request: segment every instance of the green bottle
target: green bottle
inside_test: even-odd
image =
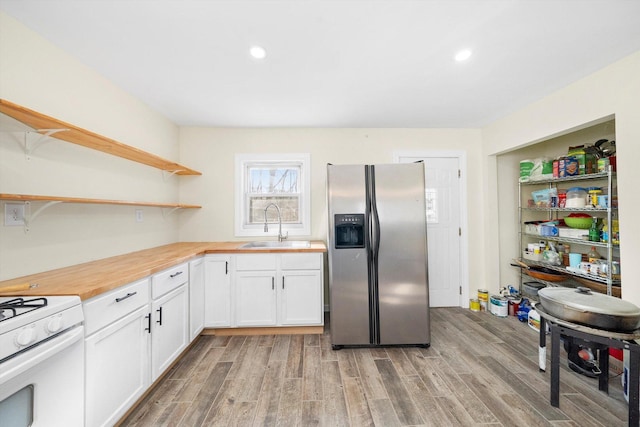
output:
[[[590,241],[599,242],[600,240],[600,232],[598,226],[598,219],[597,217],[593,217],[592,225],[591,226],[589,230],[589,239]]]

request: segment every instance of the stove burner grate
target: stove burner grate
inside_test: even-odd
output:
[[[2,302],[0,302],[0,321],[4,321],[46,306],[48,302],[46,298],[41,297],[39,298],[28,299],[22,298],[16,298]],[[9,314],[5,314],[8,310]]]

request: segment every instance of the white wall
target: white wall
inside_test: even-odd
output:
[[[178,130],[175,125],[9,16],[0,11],[0,94],[1,98],[172,160],[178,159]],[[165,220],[158,208],[143,208],[144,223],[134,222],[134,207],[68,204],[52,206],[40,215],[26,234],[21,227],[6,227],[0,221],[0,280],[155,246],[177,241],[177,214]],[[178,177],[164,183],[161,171],[129,161],[64,142],[53,140],[44,144],[27,161],[23,148],[24,132],[3,132],[25,128],[5,116],[0,119],[0,193],[48,195],[156,202],[176,202],[178,198]],[[4,203],[0,203],[0,209],[4,215]],[[32,206],[35,211],[42,203]]]
[[[587,124],[592,124],[614,116],[618,164],[618,192],[620,201],[619,212],[621,244],[620,248],[622,277],[622,297],[640,306],[640,283],[637,279],[640,275],[640,222],[636,220],[640,207],[640,200],[637,196],[637,188],[640,183],[636,170],[640,156],[640,53],[639,51],[513,114],[498,121],[483,129],[483,142],[488,199],[492,202],[485,206],[486,218],[485,226],[499,232],[487,240],[485,250],[487,266],[487,284],[501,281],[500,272],[508,257],[499,255],[499,241],[517,241],[517,231],[513,226],[513,202],[500,204],[502,194],[499,190],[498,177],[495,156],[582,128]],[[493,206],[499,206],[499,215],[488,215],[494,211]]]

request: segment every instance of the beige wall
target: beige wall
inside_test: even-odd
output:
[[[189,177],[181,181],[181,199],[196,200],[203,206],[202,210],[183,213],[180,222],[180,239],[185,241],[234,240],[234,161],[236,153],[291,153],[311,153],[311,176],[312,203],[311,212],[311,238],[325,240],[327,223],[326,214],[326,164],[392,163],[394,151],[458,150],[467,152],[469,168],[467,184],[469,196],[469,206],[475,206],[479,203],[480,175],[480,134],[478,130],[414,129],[238,129],[182,128],[180,136],[180,157],[183,162],[203,172],[203,177]],[[470,246],[478,250],[481,245],[480,237],[476,236]]]
[[[178,159],[178,130],[175,125],[70,56],[0,11],[0,98],[7,100],[170,159]],[[144,223],[134,222],[135,207],[68,204],[52,206],[40,215],[26,234],[21,227],[4,227],[4,220],[0,224],[0,280],[177,241],[177,214],[165,219],[159,209],[143,208]],[[19,193],[158,202],[175,202],[178,198],[178,179],[163,180],[161,171],[155,169],[67,143],[53,140],[44,144],[34,152],[31,160],[26,160],[23,145],[24,132],[0,132],[0,193]],[[2,131],[25,129],[14,121],[1,117]],[[0,210],[4,215],[4,203],[0,203]],[[34,212],[42,204],[33,205]]]
[[[623,284],[622,297],[640,306],[640,283],[637,279],[640,275],[640,224],[636,218],[640,208],[640,200],[636,195],[639,181],[636,168],[640,154],[640,54],[639,51],[517,112],[494,123],[483,130],[483,141],[488,197],[498,208],[498,215],[487,215],[486,226],[499,231],[486,241],[487,283],[494,283],[509,275],[506,264],[512,253],[501,253],[500,249],[509,252],[507,242],[517,242],[517,229],[512,218],[517,214],[512,200],[504,200],[500,188],[495,156],[582,128],[587,124],[594,124],[614,115],[618,163],[618,187],[620,202],[619,212],[621,241],[620,252]],[[512,184],[511,195],[517,183],[505,175],[501,175]],[[518,163],[514,161],[512,172],[518,168]],[[492,211],[491,204],[485,207],[486,212]]]

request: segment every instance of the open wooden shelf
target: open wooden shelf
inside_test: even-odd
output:
[[[33,195],[15,194],[0,194],[0,200],[31,202],[57,202],[83,204],[99,204],[118,205],[143,206],[165,208],[190,209],[196,209],[202,207],[197,205],[179,204],[131,201],[109,200],[101,199],[81,198],[54,196]]]
[[[187,167],[125,144],[37,112],[2,99],[0,99],[0,112],[13,118],[41,133],[47,133],[46,130],[61,129],[49,136],[99,151],[179,175],[201,175],[201,173]]]

